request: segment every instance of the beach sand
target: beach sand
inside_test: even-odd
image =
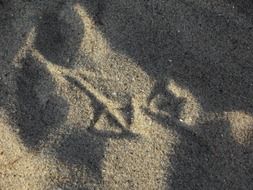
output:
[[[161,189],[207,189],[253,189],[253,32],[253,3],[249,0],[241,2],[236,0],[166,0],[127,0],[0,0],[0,190],[80,190],[101,189],[105,190],[144,189],[150,190]]]

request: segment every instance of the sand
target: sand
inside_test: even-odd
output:
[[[253,189],[253,33],[253,3],[249,0],[242,1],[232,0],[165,0],[150,1],[122,0],[0,0],[0,190],[80,190],[101,189],[105,190],[144,189],[150,190],[161,189],[202,189]]]

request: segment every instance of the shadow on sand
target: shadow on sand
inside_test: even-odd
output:
[[[209,8],[198,7],[196,3],[192,4],[185,1],[127,1],[106,0],[90,3],[83,3],[85,7],[90,7],[90,14],[98,21],[98,26],[110,43],[113,49],[129,56],[135,60],[138,65],[157,82],[148,102],[157,95],[166,93],[166,84],[171,80],[188,89],[199,101],[205,112],[213,112],[223,114],[224,112],[239,111],[249,114],[253,114],[253,72],[252,59],[253,41],[252,24],[245,20],[240,22],[227,19],[227,15],[218,15]],[[237,143],[231,135],[231,127],[228,121],[219,120],[205,123],[201,125],[201,137],[197,137],[194,133],[178,128],[168,127],[172,124],[165,118],[150,114],[152,118],[159,121],[171,130],[175,131],[181,141],[174,147],[175,155],[170,158],[171,166],[168,178],[168,188],[177,189],[248,189],[253,187],[252,178],[252,166],[253,154],[250,146]],[[253,17],[250,8],[253,4],[249,1],[233,1],[233,2],[246,17]]]
[[[253,76],[252,55],[253,43],[252,24],[245,21],[237,22],[227,19],[226,15],[217,15],[209,9],[200,8],[196,5],[174,0],[166,1],[146,1],[99,0],[95,1],[80,1],[89,11],[114,50],[125,54],[134,59],[138,65],[152,78],[158,82],[149,101],[160,93],[166,94],[165,86],[171,80],[188,89],[198,100],[205,111],[219,113],[234,111],[241,111],[249,114],[253,114]],[[151,114],[150,116],[161,123],[170,130],[174,130],[181,141],[174,147],[175,155],[170,158],[171,166],[168,170],[168,188],[177,189],[253,189],[252,176],[253,168],[251,146],[237,144],[231,134],[231,126],[227,121],[219,120],[206,123],[201,125],[202,130],[201,137],[180,128],[169,128],[170,125],[166,118]],[[54,94],[54,84],[48,71],[28,55],[21,61],[22,66],[17,75],[17,100],[20,113],[17,120],[21,138],[28,147],[37,149],[50,131],[61,126],[65,121],[68,110],[67,102]],[[74,52],[78,50],[83,33],[79,24],[65,22],[58,14],[58,8],[46,12],[38,26],[38,36],[35,46],[49,60],[56,64],[71,68],[73,63]],[[68,165],[85,166],[90,174],[97,181],[102,181],[101,165],[105,150],[107,138],[95,135],[90,132],[76,132],[69,135],[61,144],[57,153],[57,158]],[[252,17],[252,13],[249,9],[252,4],[249,0],[244,3],[237,1],[232,1],[246,17]],[[41,96],[40,92],[45,90],[50,93]],[[5,6],[0,4],[0,11]],[[81,22],[77,18],[76,23]]]

